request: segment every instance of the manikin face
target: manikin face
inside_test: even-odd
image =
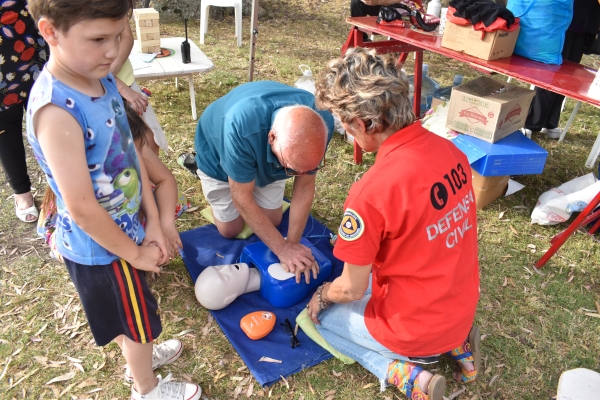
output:
[[[238,264],[233,264],[207,267],[200,275],[197,280],[195,286],[195,293],[198,300],[203,306],[211,310],[217,310],[225,307],[236,299],[240,295],[244,293],[247,287],[249,278],[249,267],[243,263]]]

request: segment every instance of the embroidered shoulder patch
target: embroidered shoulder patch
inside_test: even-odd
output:
[[[358,239],[362,234],[364,230],[364,224],[363,220],[357,212],[353,210],[348,208],[345,212],[343,216],[341,224],[339,228],[339,236],[343,239],[347,241],[353,241]]]

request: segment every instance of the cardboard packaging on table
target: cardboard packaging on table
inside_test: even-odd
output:
[[[512,56],[519,33],[520,27],[511,32],[500,30],[493,32],[485,32],[474,30],[472,26],[463,26],[447,21],[444,30],[441,46],[486,60],[492,60]]]
[[[524,126],[531,102],[535,94],[534,91],[484,76],[482,76],[453,88],[450,100],[446,127],[491,143],[496,142],[516,131]]]
[[[481,209],[483,208],[501,196],[506,192],[508,186],[509,176],[501,176],[487,177],[481,175],[472,169],[472,183],[475,199],[477,209]]]
[[[519,131],[517,131],[497,143],[491,144],[475,138],[463,135],[460,135],[452,141],[462,151],[466,154],[472,169],[480,174],[484,176],[525,175],[532,174],[542,174],[548,154],[547,151],[528,138]]]

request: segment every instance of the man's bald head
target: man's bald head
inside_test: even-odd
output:
[[[297,105],[281,108],[274,119],[269,138],[273,150],[284,166],[302,172],[311,171],[318,167],[325,154],[328,134],[327,127],[322,117],[311,108],[303,105]]]

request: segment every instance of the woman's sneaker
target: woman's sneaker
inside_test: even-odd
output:
[[[155,370],[163,366],[174,362],[182,354],[183,348],[182,342],[176,339],[171,339],[161,343],[153,345],[152,364],[152,369]],[[128,383],[133,383],[133,376],[127,364],[124,375],[125,379]]]
[[[546,134],[547,137],[551,139],[559,139],[563,131],[561,128],[554,128],[550,129],[546,128],[542,128],[540,132]]]
[[[164,379],[158,374],[158,384],[152,391],[144,395],[140,395],[132,386],[131,399],[134,400],[199,400],[202,392],[200,387],[196,384],[185,382],[171,382],[172,374],[170,374]]]

